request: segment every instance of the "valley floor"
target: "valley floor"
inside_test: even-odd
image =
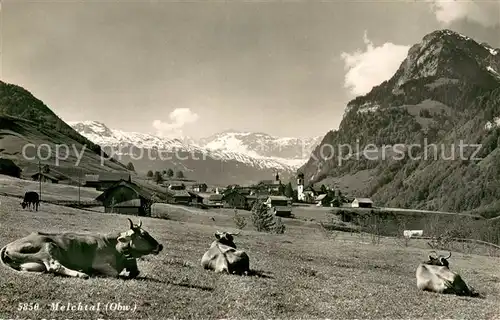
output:
[[[213,213],[209,211],[182,211],[171,209],[171,220],[143,218],[143,227],[166,247],[159,256],[149,256],[138,263],[142,273],[137,280],[95,279],[83,280],[46,275],[18,274],[4,267],[0,267],[0,318],[40,319],[44,317],[59,319],[165,319],[169,318],[216,319],[226,318],[239,319],[317,319],[321,318],[340,319],[423,318],[500,319],[500,259],[476,255],[454,253],[450,261],[452,269],[462,274],[463,278],[487,298],[483,299],[434,294],[417,291],[415,281],[415,267],[426,258],[429,251],[420,245],[400,246],[392,239],[382,238],[380,244],[376,245],[358,235],[339,232],[336,237],[330,237],[313,222],[298,219],[286,220],[287,230],[284,235],[257,233],[247,226],[234,242],[249,253],[252,268],[262,276],[245,277],[215,274],[200,267],[201,257],[212,241],[216,230],[236,231],[231,213],[223,210]],[[125,230],[128,226],[127,216],[85,211],[44,203],[38,213],[20,209],[18,198],[0,196],[0,247],[33,231],[72,231],[105,233]],[[57,302],[61,304],[101,305],[100,311],[51,311],[50,305]],[[108,303],[119,303],[123,306],[132,306],[136,311],[105,311],[102,306]],[[21,303],[39,303],[39,311],[16,311]],[[169,212],[168,205],[161,208]]]

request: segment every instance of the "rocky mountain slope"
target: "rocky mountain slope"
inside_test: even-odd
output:
[[[290,176],[298,167],[304,163],[319,138],[303,140],[292,138],[279,138],[260,133],[248,133],[229,131],[196,141],[191,139],[173,139],[158,137],[147,133],[127,132],[108,128],[105,124],[96,121],[70,122],[73,129],[100,146],[109,153],[114,155],[122,162],[132,161],[138,171],[174,169],[188,172],[190,177],[212,183],[222,184],[255,182],[264,179],[271,179],[276,171],[280,172],[284,178]]]
[[[328,132],[305,165],[300,168],[309,183],[319,182],[336,185],[354,196],[371,196],[377,205],[410,208],[450,211],[468,211],[475,210],[486,215],[494,214],[500,206],[500,115],[500,50],[450,30],[438,30],[425,36],[421,42],[411,47],[406,58],[392,78],[375,87],[368,93],[349,102],[338,130]],[[348,154],[348,144],[353,152]]]

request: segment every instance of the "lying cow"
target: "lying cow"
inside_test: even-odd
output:
[[[203,268],[213,270],[216,272],[226,272],[230,274],[244,274],[248,275],[249,270],[249,257],[243,250],[237,250],[232,237],[240,233],[233,234],[233,233],[217,231],[215,234],[216,240],[212,242],[210,248],[206,251],[201,260],[201,264]]]
[[[30,191],[25,193],[23,201],[21,204],[23,209],[25,209],[27,206],[31,211],[31,206],[37,211],[38,211],[39,201],[39,195],[38,193],[33,191]]]
[[[420,290],[446,294],[454,294],[462,296],[477,296],[477,293],[474,293],[463,280],[459,274],[449,270],[449,264],[448,260],[451,256],[451,251],[447,257],[439,255],[433,250],[429,256],[429,260],[420,264],[417,268],[416,273],[417,286]]]
[[[127,270],[129,278],[135,278],[139,273],[136,259],[149,254],[157,255],[164,248],[154,238],[141,228],[142,222],[135,226],[129,218],[130,229],[120,233],[113,233],[105,235],[93,234],[61,233],[49,233],[35,232],[25,237],[10,243],[0,250],[0,259],[2,264],[18,271],[37,272],[47,272],[62,275],[87,279],[91,275],[100,275],[118,277],[122,271]]]

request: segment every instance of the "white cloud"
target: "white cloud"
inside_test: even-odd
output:
[[[480,24],[486,27],[493,27],[500,24],[500,2],[496,1],[478,1],[470,0],[466,1],[450,0],[426,0],[430,5],[431,9],[435,15],[437,20],[446,26],[457,20],[466,20]]]
[[[366,47],[364,51],[358,50],[351,53],[342,52],[341,57],[344,61],[346,71],[344,82],[344,87],[349,89],[352,95],[362,95],[367,93],[375,86],[392,77],[399,67],[402,62],[407,56],[410,46],[402,45],[398,45],[388,42],[380,46],[374,46],[367,36],[366,30],[363,39]]]
[[[198,114],[194,113],[188,108],[177,108],[169,114],[170,122],[164,122],[160,120],[154,120],[152,124],[157,131],[157,135],[162,136],[172,136],[181,137],[183,133],[182,130],[185,125],[190,124],[196,122],[199,118]]]

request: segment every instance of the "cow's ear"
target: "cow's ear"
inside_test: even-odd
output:
[[[213,234],[215,235],[216,239],[220,239],[220,234],[218,233]]]

